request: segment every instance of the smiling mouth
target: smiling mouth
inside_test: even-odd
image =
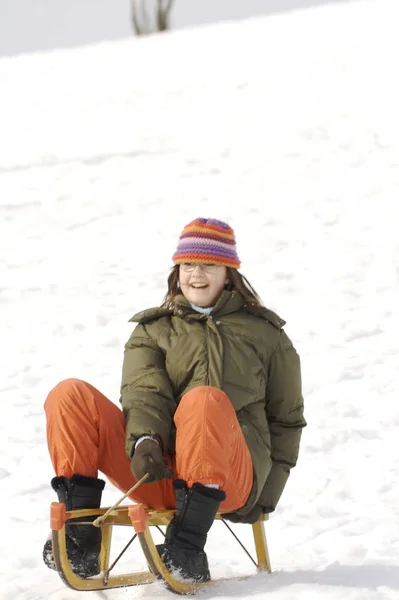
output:
[[[209,286],[207,285],[209,284],[190,284],[190,288],[191,287],[195,289],[204,289]]]

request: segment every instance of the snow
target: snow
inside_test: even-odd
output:
[[[287,321],[286,329],[301,355],[307,420],[300,456],[278,508],[266,526],[274,575],[258,574],[248,581],[219,583],[199,597],[316,600],[390,600],[399,598],[399,459],[397,450],[399,252],[399,160],[397,0],[362,0],[147,38],[0,59],[0,269],[1,338],[0,504],[3,526],[0,542],[0,600],[70,600],[81,597],[42,565],[41,551],[49,529],[49,505],[55,498],[49,484],[53,474],[46,447],[43,403],[48,391],[62,378],[79,377],[90,381],[118,405],[123,346],[131,332],[130,315],[161,302],[177,237],[185,223],[200,215],[228,220],[236,231],[243,271],[267,304]],[[252,573],[252,565],[220,523],[214,524],[207,548],[214,577]],[[173,598],[159,583],[146,586],[91,594],[95,598]],[[131,570],[145,564],[138,548],[124,561]],[[113,504],[122,494],[107,484],[103,505]],[[122,542],[130,533],[118,529],[115,542]],[[249,527],[234,527],[249,542]]]

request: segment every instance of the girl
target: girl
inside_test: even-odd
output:
[[[169,570],[178,569],[183,577],[203,582],[211,578],[204,548],[208,532],[218,511],[235,522],[254,523],[261,515],[275,510],[291,469],[296,464],[304,420],[299,357],[283,328],[285,322],[264,306],[246,278],[240,273],[234,233],[229,224],[213,219],[196,218],[183,229],[173,259],[174,265],[168,279],[168,290],[161,306],[140,312],[130,320],[137,324],[125,347],[121,389],[122,412],[89,383],[74,379],[64,380],[50,392],[45,404],[49,450],[56,474],[52,486],[68,510],[99,507],[104,481],[97,479],[98,469],[124,493],[147,473],[148,480],[132,494],[132,499],[155,509],[177,509],[168,527],[164,544],[158,546],[159,552]],[[101,530],[87,525],[67,528],[68,553],[73,569],[83,578],[99,573]],[[52,567],[51,544],[48,540],[44,553],[45,563]]]

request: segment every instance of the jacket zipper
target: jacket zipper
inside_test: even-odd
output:
[[[209,326],[207,321],[208,319],[212,319],[212,316],[208,316],[206,322],[205,322],[207,341],[207,355],[208,359],[207,370],[207,378],[206,385],[209,386],[210,384],[210,341]]]

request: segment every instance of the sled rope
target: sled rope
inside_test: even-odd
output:
[[[109,580],[109,576],[111,572],[120,559],[136,538],[138,534],[136,533],[130,540],[123,549],[117,557],[112,564],[104,574],[103,581],[104,579],[104,584],[107,585]],[[158,525],[155,525],[156,529],[165,537],[165,533],[162,530]]]
[[[146,481],[150,474],[146,473],[143,477],[132,486],[119,500],[102,515],[95,519],[92,524],[96,527],[100,527],[103,521],[108,517],[110,513],[118,507],[121,503],[124,500],[143,483]]]
[[[126,551],[134,541],[136,538],[138,534],[136,532],[134,535],[126,545],[111,565],[106,572],[105,572],[103,577],[104,585],[108,585],[109,577],[110,573]]]
[[[236,540],[248,556],[252,562],[255,566],[256,567],[258,566],[256,562],[251,555],[244,545],[240,540],[238,537],[224,519],[221,519],[224,524]]]

